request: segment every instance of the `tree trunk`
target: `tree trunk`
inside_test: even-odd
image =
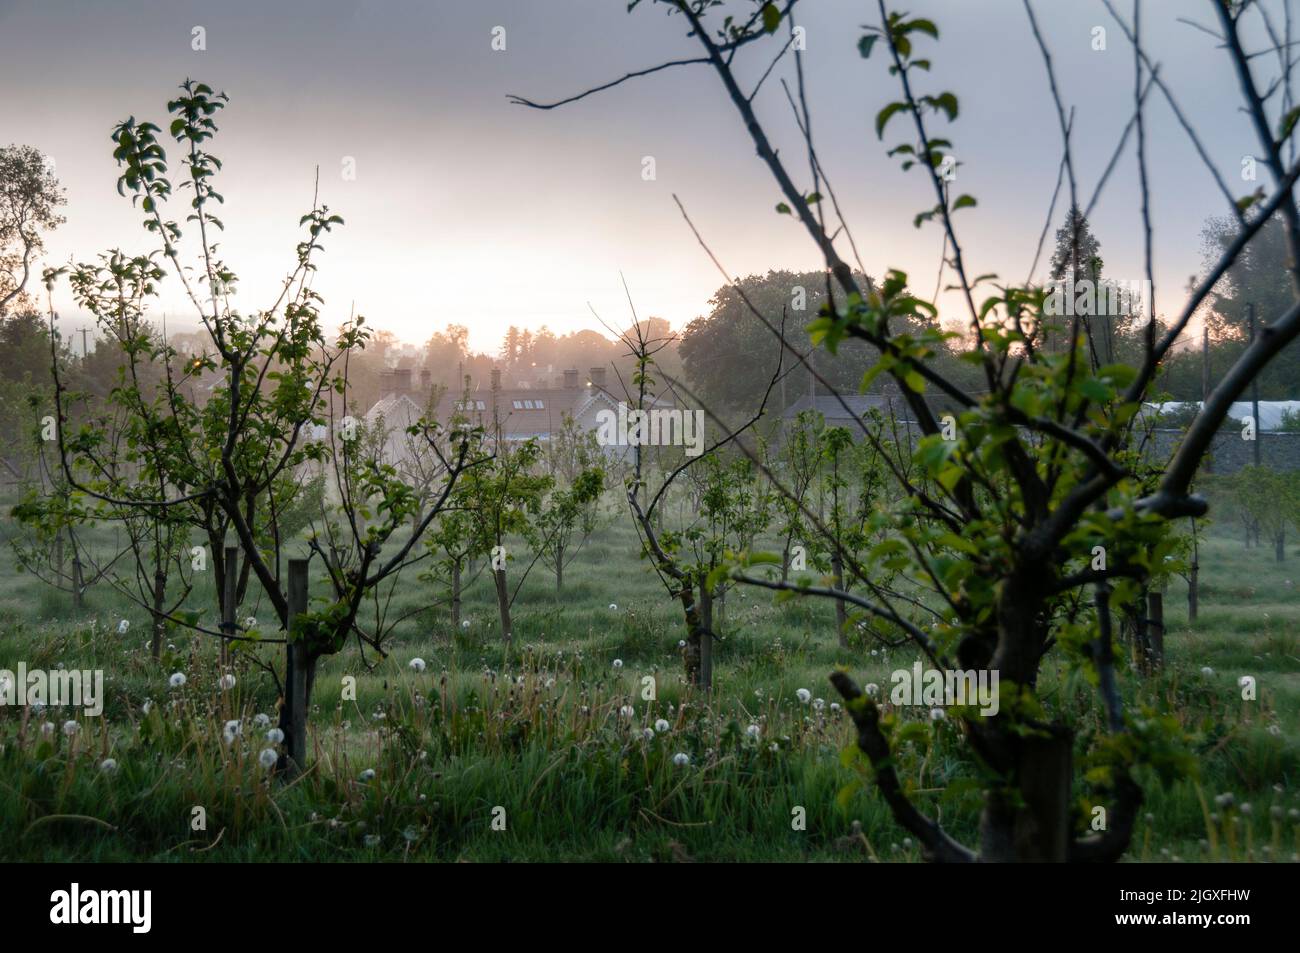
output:
[[[225,550],[224,575],[224,590],[222,598],[222,629],[225,636],[232,637],[237,633],[236,613],[237,609],[238,573],[238,548],[227,546]],[[223,671],[229,660],[229,638],[221,640],[219,661]]]
[[[502,631],[502,640],[508,644],[512,641],[509,595],[505,569],[494,569],[493,571]]]
[[[452,563],[451,598],[451,618],[454,631],[460,631],[462,602],[461,597],[462,582],[461,561],[457,559]]]
[[[844,600],[835,599],[835,614],[839,646],[846,649],[849,643],[847,627],[847,612]],[[842,556],[838,548],[832,558],[832,564],[835,588],[842,591],[844,587],[844,577]]]
[[[70,526],[67,530],[69,542],[72,548],[72,583],[74,598],[74,604],[78,610],[84,608],[84,579],[77,541]]]
[[[702,580],[700,588],[700,612],[702,623],[702,630],[699,636],[699,664],[696,685],[706,691],[712,690],[712,644],[713,618],[713,598],[706,585]]]
[[[1284,562],[1285,558],[1285,527],[1279,528],[1275,536],[1275,558],[1278,563]]]
[[[1194,561],[1190,568],[1188,586],[1188,617],[1189,625],[1195,625],[1198,614],[1199,586],[1199,563]]]
[[[1138,600],[1133,607],[1134,630],[1133,649],[1137,656],[1136,661],[1138,671],[1144,674],[1148,674],[1152,671],[1151,660],[1151,647],[1149,631],[1149,618],[1147,612],[1147,591],[1144,586],[1139,596]]]
[[[307,722],[317,657],[305,641],[286,641],[286,663],[284,685],[284,697],[280,712],[279,726],[284,735],[284,746],[278,766],[290,777],[294,777],[306,767],[308,754]],[[291,559],[288,564],[289,576],[288,597],[290,626],[286,636],[291,636],[294,620],[308,610],[308,559]],[[235,576],[231,572],[227,578],[233,581]]]
[[[563,575],[564,563],[563,558],[564,552],[564,548],[562,544],[557,544],[555,564],[556,576],[556,590],[558,594],[563,591]]]
[[[1062,862],[1066,861],[1070,836],[1071,770],[1072,740],[1067,731],[1057,726],[1048,738],[1022,737],[1016,743],[1015,790],[1011,792],[992,791],[988,798],[980,820],[981,860],[992,862]]]
[[[153,605],[152,609],[153,625],[151,648],[151,657],[155,660],[159,660],[166,628],[165,611],[165,601],[167,581],[167,573],[162,569],[157,567],[154,576]]]

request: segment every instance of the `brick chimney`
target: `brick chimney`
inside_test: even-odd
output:
[[[493,368],[491,371],[491,388],[493,392],[501,390],[501,372],[499,368]]]
[[[431,372],[427,367],[420,370],[420,384],[422,392],[426,392],[431,389],[432,377]]]
[[[575,390],[579,389],[579,371],[576,369],[566,369],[563,373],[563,387],[567,390]]]
[[[405,394],[410,393],[411,389],[412,371],[410,368],[399,368],[394,370],[394,388],[397,394]]]
[[[605,369],[604,365],[590,368],[590,376],[589,380],[593,389],[604,389],[606,378]]]

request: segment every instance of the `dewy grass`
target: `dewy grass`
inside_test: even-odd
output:
[[[529,580],[521,595],[512,651],[499,643],[492,585],[483,578],[465,594],[466,629],[453,633],[446,608],[421,612],[422,586],[403,587],[393,613],[414,612],[373,672],[350,653],[328,658],[317,675],[310,770],[292,784],[273,778],[261,756],[276,746],[275,685],[245,657],[236,662],[234,686],[222,690],[212,641],[175,632],[157,664],[148,658],[146,619],[105,586],[91,590],[83,613],[41,599],[42,584],[5,566],[0,584],[0,668],[104,669],[104,714],[94,719],[72,709],[0,708],[0,854],[4,859],[222,861],[259,860],[920,860],[919,849],[894,822],[856,759],[840,757],[854,735],[825,678],[836,665],[847,665],[862,682],[888,688],[890,672],[914,665],[915,653],[863,642],[839,648],[829,605],[775,602],[756,591],[732,590],[710,698],[681,683],[680,618],[636,553],[631,528],[614,521],[573,564],[561,598],[544,577]],[[1181,582],[1166,593],[1168,666],[1153,680],[1126,679],[1135,706],[1161,699],[1196,740],[1199,776],[1165,786],[1145,776],[1146,805],[1128,857],[1135,860],[1291,860],[1300,852],[1300,804],[1293,781],[1300,769],[1300,660],[1297,649],[1300,597],[1290,576],[1297,565],[1223,537],[1202,550],[1203,591],[1199,627],[1188,631]],[[958,836],[974,837],[980,782],[958,759],[957,727],[940,722],[931,744],[920,733],[898,748],[899,771],[915,797]],[[1049,667],[1041,691],[1056,704],[1091,712],[1090,687],[1061,680]],[[1237,680],[1249,674],[1258,682],[1258,700],[1243,702]],[[929,721],[924,708],[903,710],[907,721]],[[355,699],[342,700],[345,675],[355,679]],[[191,604],[206,611],[211,595],[197,590]],[[173,672],[185,674],[183,686],[168,687]]]

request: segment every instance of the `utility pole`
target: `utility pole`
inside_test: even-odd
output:
[[[1210,389],[1210,345],[1208,322],[1203,325],[1202,340],[1202,396],[1201,409],[1203,410],[1208,400]],[[1207,473],[1212,472],[1212,456],[1207,456],[1205,463],[1205,469]]]
[[[1208,400],[1210,388],[1210,341],[1208,323],[1203,326],[1202,343],[1202,402],[1203,406]]]
[[[1252,412],[1255,431],[1254,450],[1254,464],[1258,467],[1261,463],[1261,448],[1262,428],[1259,416],[1259,395],[1258,374],[1252,381]],[[1257,337],[1257,321],[1253,302],[1247,305],[1250,331],[1250,342],[1252,346],[1255,342]]]
[[[88,354],[88,341],[87,336],[89,329],[84,327],[80,329],[83,340],[83,360]]]

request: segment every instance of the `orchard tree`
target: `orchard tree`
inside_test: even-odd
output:
[[[83,475],[101,440],[89,427],[70,429],[58,352],[51,346],[61,471],[74,490],[121,515],[193,507],[215,513],[232,534],[241,559],[270,604],[284,637],[270,640],[227,619],[219,630],[189,625],[231,643],[285,642],[280,724],[286,735],[286,767],[302,768],[307,756],[306,718],[318,659],[340,651],[354,635],[360,645],[382,652],[378,636],[358,621],[362,605],[406,568],[414,550],[465,470],[475,465],[467,439],[453,437],[438,492],[429,504],[388,465],[350,457],[337,432],[347,401],[346,355],[364,347],[369,336],[362,317],[352,316],[328,336],[312,280],[323,238],[343,221],[317,200],[299,222],[303,230],[286,276],[267,306],[247,312],[234,308],[238,276],[218,255],[215,238],[224,227],[216,212],[225,199],[215,188],[222,163],[210,150],[226,95],[188,79],[168,108],[171,118],[165,133],[157,124],[129,118],[113,128],[114,156],[121,169],[118,190],[130,196],[157,248],[137,261],[133,308],[142,314],[165,278],[176,278],[207,338],[202,353],[182,355],[161,341],[140,342],[151,360],[166,370],[158,388],[131,394],[138,434],[156,447],[138,462],[147,493],[123,494],[114,482]],[[304,545],[286,534],[284,521],[313,473],[333,471],[340,493],[329,522]],[[331,588],[308,605],[305,559],[295,565],[291,557],[310,553],[322,559]],[[94,280],[88,268],[73,271],[73,290],[84,299]],[[439,446],[439,427],[422,421],[413,425],[431,446]],[[183,224],[168,216],[177,193],[188,193]],[[210,394],[201,405],[189,398],[201,379]],[[180,152],[179,164],[167,158],[169,138]],[[191,247],[197,264],[188,265],[182,252]]]
[[[44,246],[42,234],[58,227],[64,220],[57,210],[66,203],[64,190],[53,173],[52,163],[33,146],[11,145],[0,149],[0,319],[24,294]]]
[[[888,542],[846,555],[845,572],[862,593],[782,581],[736,559],[735,577],[752,584],[822,598],[843,599],[903,634],[937,669],[999,672],[1001,702],[995,715],[967,706],[952,709],[983,793],[977,846],[963,844],[930,815],[927,793],[909,791],[899,773],[905,739],[897,712],[886,713],[842,670],[830,676],[858,730],[847,758],[863,764],[896,820],[937,861],[1111,861],[1127,851],[1143,801],[1142,775],[1151,769],[1168,780],[1196,769],[1178,719],[1134,711],[1126,704],[1115,649],[1113,604],[1127,604],[1171,554],[1175,521],[1206,513],[1206,500],[1191,492],[1192,482],[1229,408],[1267,364],[1300,334],[1300,305],[1261,315],[1265,328],[1221,376],[1152,489],[1132,472],[1130,450],[1137,412],[1152,393],[1161,365],[1210,291],[1266,221],[1281,212],[1290,251],[1287,276],[1300,293],[1300,214],[1293,193],[1300,166],[1282,159],[1297,116],[1273,113],[1251,69],[1264,65],[1243,47],[1243,18],[1260,16],[1261,4],[1211,3],[1272,190],[1240,201],[1210,167],[1237,222],[1237,234],[1166,327],[1157,324],[1155,301],[1146,300],[1137,361],[1095,366],[1086,347],[1085,314],[1052,315],[1042,286],[1001,282],[970,269],[957,224],[979,206],[975,197],[953,187],[952,155],[961,153],[936,125],[957,123],[961,100],[930,78],[940,26],[876,3],[877,18],[859,38],[866,69],[883,59],[899,93],[876,108],[875,131],[905,170],[920,176],[933,199],[909,224],[938,226],[946,244],[943,265],[960,300],[969,348],[963,359],[979,370],[980,387],[965,386],[934,363],[953,334],[937,325],[933,306],[907,291],[907,275],[890,269],[877,287],[864,287],[840,250],[852,237],[816,142],[812,94],[805,82],[803,32],[794,21],[800,0],[754,2],[746,16],[710,0],[632,0],[631,8],[662,8],[681,20],[696,56],[646,68],[556,103],[516,102],[549,109],[682,62],[704,65],[714,73],[781,196],[778,208],[808,233],[836,287],[808,330],[833,361],[846,341],[866,341],[876,354],[863,383],[883,373],[892,377],[921,436],[911,444],[917,478],[893,466],[898,498],[876,508],[868,527]],[[1133,50],[1133,114],[1120,145],[1134,141],[1146,278],[1153,274],[1144,88],[1154,83],[1171,102],[1174,96],[1143,51],[1140,3],[1129,22],[1103,0]],[[796,66],[789,101],[808,167],[800,173],[774,147],[755,100],[774,64],[788,57]],[[1031,30],[1049,73],[1070,206],[1089,210],[1073,168],[1069,117],[1032,5],[1025,3]],[[1079,718],[1076,702],[1043,673],[1049,657],[1095,689],[1098,715]],[[926,595],[920,607],[874,587],[879,569],[902,572]],[[771,315],[752,308],[779,349],[802,361]],[[1050,331],[1064,347],[1041,348]],[[1289,69],[1269,91],[1289,85]]]
[[[515,443],[507,438],[498,419],[494,424],[490,442],[492,455],[486,464],[465,475],[462,498],[472,518],[475,553],[485,553],[489,560],[497,602],[502,641],[510,645],[513,635],[512,606],[535,559],[527,565],[512,592],[508,578],[509,563],[516,557],[509,537],[526,536],[540,513],[542,499],[551,482],[550,478],[536,473],[542,451],[535,438]]]
[[[598,505],[605,486],[605,472],[598,466],[590,466],[578,473],[568,486],[557,486],[553,484],[536,521],[537,545],[544,561],[555,576],[557,594],[563,591],[564,571],[580,551],[596,528],[598,517]]]

